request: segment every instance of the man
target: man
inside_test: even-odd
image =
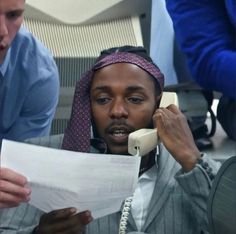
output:
[[[34,140],[33,144],[50,145],[60,147],[64,149],[82,152],[94,152],[128,155],[128,135],[137,129],[157,127],[159,136],[162,142],[158,148],[142,158],[139,182],[134,194],[132,204],[128,199],[125,204],[130,208],[130,212],[117,212],[93,221],[91,211],[86,211],[76,214],[75,207],[53,211],[46,214],[29,205],[24,204],[15,209],[3,211],[1,215],[0,232],[5,233],[34,233],[38,234],[59,233],[113,234],[118,233],[147,233],[152,234],[161,233],[200,233],[207,228],[206,202],[214,175],[218,167],[216,163],[204,156],[202,157],[195,144],[186,120],[183,115],[176,106],[170,105],[167,109],[159,108],[164,82],[164,78],[158,67],[155,65],[142,47],[123,46],[125,47],[113,48],[103,52],[94,65],[77,83],[74,99],[71,118],[62,143],[62,135],[55,138]],[[91,126],[94,134],[91,140]]]
[[[188,63],[194,78],[200,86],[204,87],[206,90],[217,91],[222,93],[217,109],[217,117],[224,130],[231,139],[236,140],[236,42],[236,4],[235,0],[200,0],[196,1],[188,0],[166,0],[167,8],[173,21],[176,38],[181,48],[186,55]]]
[[[21,26],[23,19],[23,15],[25,4],[25,0],[0,0],[0,147],[3,138],[20,141],[30,137],[43,136],[49,134],[51,124],[55,111],[58,99],[59,86],[58,71],[52,56],[46,48],[29,32]],[[0,207],[11,206],[17,205],[21,201],[28,200],[29,190],[22,187],[27,183],[25,178],[7,169],[0,168]]]

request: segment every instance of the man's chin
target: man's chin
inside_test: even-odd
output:
[[[126,155],[130,155],[128,154],[128,150],[127,146],[121,147],[122,146],[118,147],[111,147],[109,148],[109,152],[107,152],[111,154]]]
[[[8,48],[3,49],[1,50],[0,48],[0,64],[2,64],[4,60],[7,53]]]

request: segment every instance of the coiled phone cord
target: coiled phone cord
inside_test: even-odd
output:
[[[128,218],[130,211],[133,198],[133,196],[132,196],[130,197],[129,197],[125,199],[123,207],[120,221],[119,230],[119,234],[125,234],[126,232]]]
[[[130,212],[131,206],[133,200],[133,196],[131,196],[125,199],[123,207],[120,221],[119,230],[119,234],[125,234],[126,232],[128,217]],[[137,152],[135,156],[139,157],[139,152],[140,152],[139,148],[136,148]]]

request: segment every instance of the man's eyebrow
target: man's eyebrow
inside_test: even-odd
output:
[[[108,86],[104,86],[106,85],[102,86],[97,86],[91,89],[91,91],[108,91],[112,89]]]
[[[145,90],[145,87],[141,85],[136,85],[132,86],[129,86],[128,85],[127,90],[131,92]]]
[[[7,11],[6,14],[16,13],[19,14],[23,13],[25,10],[24,8],[18,8],[16,9],[12,9]]]

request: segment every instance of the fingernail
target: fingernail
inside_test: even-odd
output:
[[[72,208],[74,207],[70,208],[70,211],[72,214],[76,213],[77,209],[76,211],[76,208]]]
[[[85,214],[88,220],[88,222],[91,222],[93,219],[91,212],[92,211],[86,211],[86,213]]]
[[[27,188],[25,188],[25,190],[28,196],[29,195],[31,194],[31,189]]]
[[[91,210],[90,212],[89,210],[85,212],[85,215],[88,217],[92,217]]]

